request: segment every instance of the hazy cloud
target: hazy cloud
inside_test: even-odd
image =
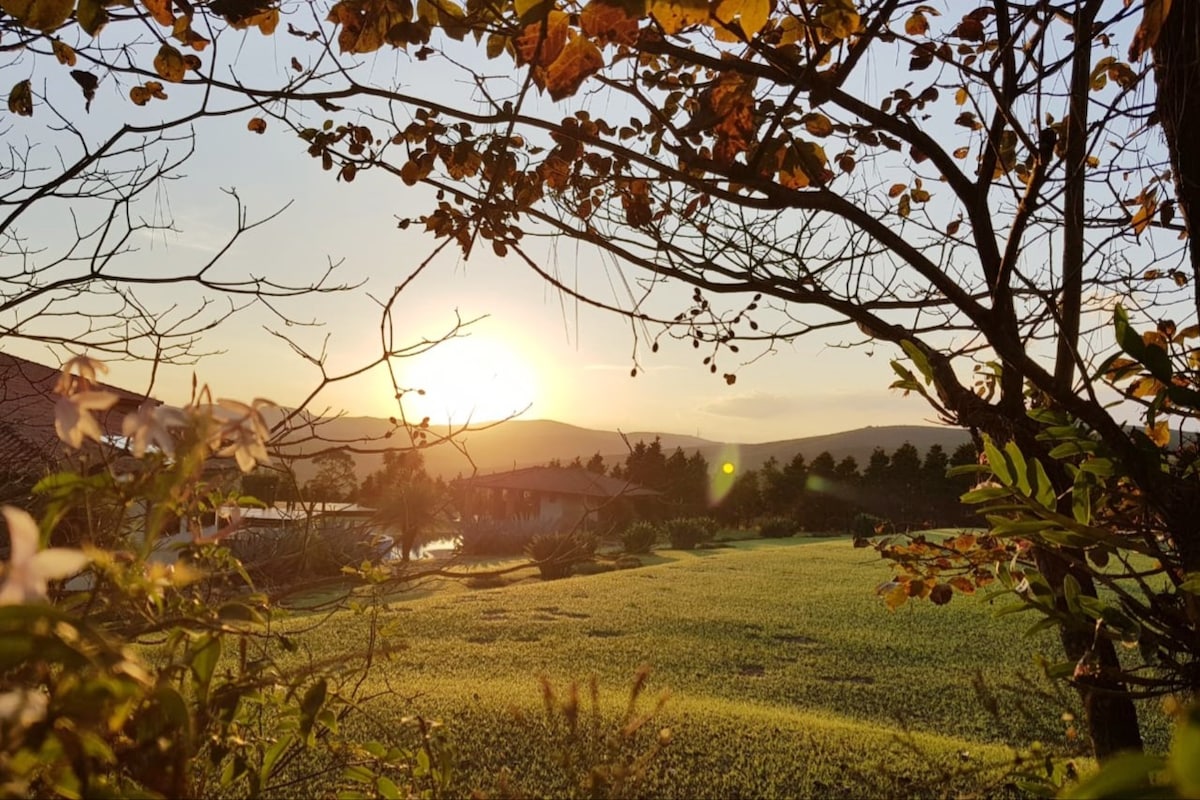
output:
[[[730,397],[724,397],[702,407],[701,411],[721,416],[744,418],[760,418],[784,416],[797,411],[799,398],[760,392],[748,394]]]

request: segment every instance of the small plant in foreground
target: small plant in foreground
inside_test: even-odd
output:
[[[713,527],[707,524],[704,518],[677,518],[668,521],[663,525],[672,548],[687,550],[693,549],[702,542],[711,540],[715,534]]]

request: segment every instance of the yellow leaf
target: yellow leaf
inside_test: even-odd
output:
[[[42,31],[49,31],[57,28],[67,21],[74,9],[74,0],[0,0],[0,7],[24,27]]]
[[[649,15],[653,17],[668,35],[679,33],[685,28],[707,22],[709,18],[709,4],[701,0],[648,0],[647,7]]]
[[[186,64],[180,51],[168,44],[162,44],[153,62],[154,68],[158,75],[170,82],[179,82],[183,80],[186,70]]]
[[[857,32],[861,26],[861,18],[855,8],[853,0],[825,0],[822,6],[817,18],[832,39],[836,40],[845,39]]]
[[[1161,382],[1152,377],[1147,376],[1140,378],[1130,385],[1129,390],[1133,397],[1139,398],[1157,395],[1158,393],[1166,388]]]
[[[968,90],[964,87],[960,87],[955,94],[955,103],[960,106],[964,105],[969,98]]]
[[[1157,422],[1152,425],[1147,426],[1146,431],[1147,435],[1156,446],[1163,447],[1167,446],[1170,442],[1170,431],[1168,422],[1166,420]]]
[[[732,24],[736,22],[747,38],[753,38],[765,25],[770,15],[770,0],[719,0],[713,11],[713,15],[719,23]],[[725,29],[720,25],[713,25],[719,32]]]
[[[822,137],[826,137],[832,134],[834,130],[832,123],[825,115],[817,113],[812,113],[805,116],[804,121],[807,132],[814,136]]]
[[[908,590],[906,584],[897,581],[893,587],[887,584],[880,588],[889,587],[879,593],[883,594],[885,604],[889,610],[893,611],[902,606],[908,600]]]
[[[905,32],[910,36],[918,36],[926,34],[929,29],[929,23],[927,17],[919,11],[916,11],[909,16],[905,23]]]
[[[1140,235],[1150,224],[1158,208],[1158,204],[1155,190],[1151,189],[1143,192],[1140,198],[1141,203],[1138,209],[1132,217],[1131,224],[1135,235]]]

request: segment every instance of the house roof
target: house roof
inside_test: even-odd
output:
[[[578,467],[530,467],[502,473],[474,477],[458,481],[459,485],[475,489],[484,489],[532,491],[601,498],[657,496],[659,493],[625,480],[600,475]]]
[[[31,474],[40,472],[57,461],[63,453],[54,428],[54,406],[56,397],[53,390],[60,376],[60,370],[0,351],[0,470],[12,473]],[[120,435],[123,417],[149,398],[140,394],[98,382],[95,387],[117,394],[118,402],[109,411],[94,414],[103,431],[110,435]]]

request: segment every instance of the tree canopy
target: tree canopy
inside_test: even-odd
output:
[[[568,286],[544,265],[543,237],[567,237],[637,270],[643,290],[631,306],[611,309],[636,319],[651,351],[663,336],[690,341],[704,367],[733,384],[742,361],[782,340],[815,333],[843,346],[890,344],[898,354],[896,388],[923,396],[943,419],[1012,446],[1042,466],[1051,500],[1068,504],[1085,486],[1046,435],[1047,418],[1101,442],[1166,541],[1160,549],[1176,586],[1200,568],[1200,518],[1194,473],[1167,458],[1172,421],[1194,416],[1199,257],[1190,237],[1200,168],[1182,138],[1200,108],[1196,70],[1200,11],[1194,2],[1098,0],[1026,3],[991,0],[972,8],[895,0],[586,0],[417,0],[143,2],[128,6],[85,0],[7,0],[4,46],[19,51],[8,106],[14,115],[42,114],[74,131],[62,108],[64,87],[92,104],[100,80],[120,82],[131,105],[160,105],[175,116],[147,130],[122,126],[109,149],[141,135],[160,139],[206,115],[242,115],[250,136],[291,128],[303,150],[340,181],[374,170],[432,189],[427,212],[405,220],[471,257],[482,249],[525,265],[582,302],[609,306]],[[1093,742],[1100,756],[1141,744],[1113,641],[1120,637],[1062,625],[1068,660],[1096,659],[1097,667],[1072,676],[1087,701]],[[1027,559],[1065,610],[1068,585],[1095,594],[1091,546],[1036,538]],[[259,75],[222,44],[247,28],[289,43],[273,51],[287,77]],[[385,48],[402,49],[411,65],[402,85],[364,68]],[[662,309],[653,290],[668,280],[694,289],[686,307]],[[462,90],[420,77],[434,66],[464,78]],[[68,169],[33,193],[62,192],[82,173]],[[85,167],[109,153],[79,136]],[[1194,637],[1198,611],[1189,602],[1181,626]],[[835,465],[813,463],[808,472],[833,475]],[[1114,328],[1125,360],[1113,362]]]

